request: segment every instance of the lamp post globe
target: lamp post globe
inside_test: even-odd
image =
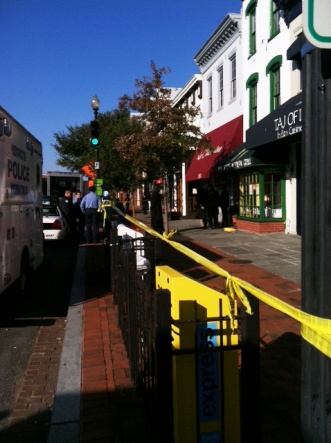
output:
[[[94,95],[94,96],[91,101],[91,107],[94,112],[95,117],[96,119],[100,106],[100,101],[97,96],[98,95]]]

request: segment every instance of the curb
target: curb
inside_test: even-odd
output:
[[[78,249],[72,289],[70,297],[65,333],[60,363],[58,380],[52,413],[49,433],[47,443],[72,443],[79,442],[80,434],[80,404],[81,382],[82,337],[84,290],[84,280],[86,251],[86,247],[79,247]]]

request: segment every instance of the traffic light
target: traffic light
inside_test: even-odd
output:
[[[96,120],[92,120],[90,124],[91,132],[91,145],[94,147],[98,147],[99,143],[99,124]]]

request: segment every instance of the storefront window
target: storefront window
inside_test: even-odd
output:
[[[283,215],[282,210],[282,201],[281,178],[281,173],[274,173],[270,172],[264,174],[264,194],[265,216],[267,218],[282,218]]]
[[[260,197],[260,192],[259,173],[254,174],[246,175],[240,177],[239,191],[240,191],[239,211],[239,215],[241,216],[253,218],[260,218],[260,208],[261,204]]]
[[[278,219],[284,216],[282,203],[285,199],[283,197],[284,190],[282,184],[282,174],[279,172],[265,172],[263,173],[253,173],[240,176],[239,183],[239,216],[244,217],[263,220],[276,218]]]

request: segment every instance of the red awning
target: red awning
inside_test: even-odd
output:
[[[198,180],[208,179],[211,175],[215,166],[219,161],[224,159],[232,152],[243,143],[243,116],[239,116],[226,124],[212,131],[204,136],[210,141],[214,149],[214,150],[211,154],[206,150],[198,149],[195,153],[190,165],[186,173],[186,182]]]

